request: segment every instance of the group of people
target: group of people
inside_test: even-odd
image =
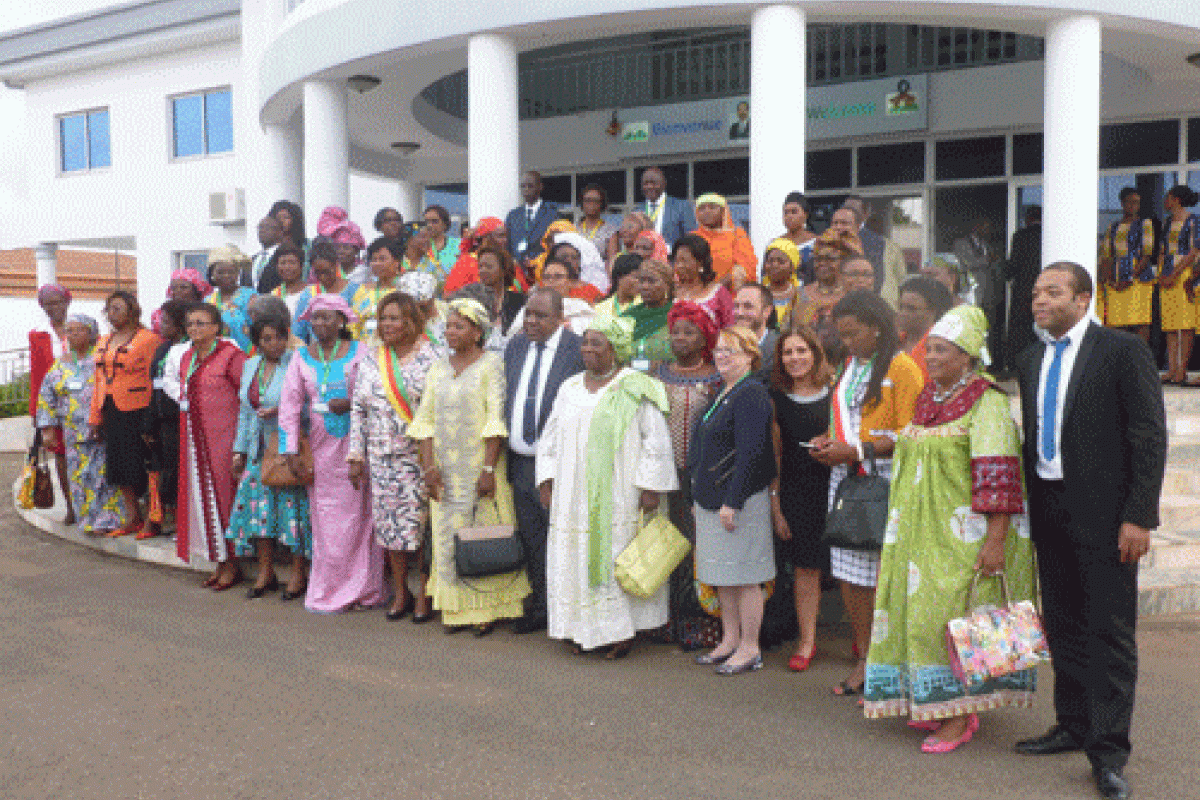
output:
[[[977,579],[976,601],[1001,604],[1000,573],[1013,601],[1035,598],[1038,573],[1055,676],[1056,729],[1017,748],[1033,754],[1086,749],[1103,795],[1122,786],[1135,675],[1136,564],[1156,523],[1166,448],[1161,389],[1146,345],[1088,322],[1092,278],[1078,264],[1050,264],[1036,280],[1032,313],[1042,337],[1019,360],[1024,445],[1004,392],[988,372],[988,319],[937,274],[906,276],[890,242],[864,239],[861,206],[852,198],[820,237],[807,230],[804,196],[792,193],[783,205],[783,232],[758,260],[718,195],[702,195],[693,209],[665,195],[661,171],[644,172],[646,207],[605,233],[602,189],[584,187],[584,219],[575,225],[548,216],[536,172],[521,178],[525,203],[502,220],[488,217],[457,242],[443,208],[431,207],[414,233],[393,208],[376,215],[381,236],[368,246],[341,209],[325,209],[317,240],[304,240],[302,210],[284,202],[258,227],[268,257],[245,258],[232,246],[210,252],[209,276],[178,270],[150,329],[134,296],[115,291],[104,306],[111,333],[99,338],[96,320],[69,313],[70,294],[54,284],[40,289],[52,358],[37,382],[36,422],[47,446],[63,451],[70,519],[96,535],[159,535],[160,506],[174,506],[177,554],[217,564],[204,585],[221,592],[245,581],[244,559],[258,560],[248,598],[276,591],[318,613],[385,607],[387,619],[425,623],[439,613],[446,631],[486,635],[507,620],[518,634],[544,629],[575,651],[619,660],[641,639],[677,643],[722,676],[759,671],[768,627],[785,617],[797,642],[786,666],[802,673],[817,655],[817,616],[823,576],[837,580],[853,635],[853,666],[832,692],[855,696],[868,717],[907,716],[928,753],[948,752],[972,739],[981,710],[1031,703],[1036,681],[1032,669],[967,688],[952,670],[944,634]],[[831,548],[823,539],[826,516],[848,476],[881,475],[891,480],[887,528],[879,550]],[[624,591],[614,561],[653,515],[664,515],[694,546],[660,591],[647,598]],[[481,526],[513,526],[523,548],[522,568],[483,578],[459,574],[458,532]],[[279,548],[289,551],[292,569],[286,585],[274,573]]]

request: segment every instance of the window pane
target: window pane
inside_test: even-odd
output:
[[[185,269],[194,269],[201,275],[207,275],[208,259],[206,253],[201,252],[197,253],[180,253],[180,268]]]
[[[205,97],[205,129],[208,154],[215,153],[232,152],[233,145],[231,95],[230,90],[208,93]]]
[[[1188,149],[1187,158],[1188,162],[1193,163],[1200,162],[1200,118],[1192,118],[1188,120],[1187,127]]]
[[[693,184],[696,195],[713,192],[729,197],[749,196],[749,158],[734,158],[729,159],[696,162],[693,166]]]
[[[203,108],[202,96],[192,96],[173,100],[174,157],[183,157],[203,154]]]
[[[852,150],[848,148],[809,152],[806,157],[806,167],[805,190],[815,190],[849,188],[852,183]]]
[[[1013,175],[1027,175],[1040,174],[1043,170],[1043,153],[1044,137],[1042,133],[1020,134],[1013,136]]]
[[[446,208],[451,215],[466,219],[468,206],[467,199],[467,183],[435,185],[426,187],[424,195],[424,202],[428,205],[440,205]],[[453,230],[451,235],[458,235],[458,230]]]
[[[616,170],[597,173],[581,174],[577,175],[577,189],[580,194],[588,184],[598,184],[605,190],[607,201],[610,205],[618,205],[626,203],[626,174],[624,170]]]
[[[562,206],[573,206],[573,200],[571,190],[571,175],[543,176],[543,186],[542,199]]]
[[[1100,131],[1100,168],[1108,168],[1178,163],[1179,154],[1179,120],[1167,120],[1165,121],[1133,123],[1113,125],[1102,125]]]
[[[863,186],[905,183],[924,183],[924,143],[920,142],[907,143],[868,147],[859,147],[858,152],[858,185]]]
[[[89,161],[91,168],[106,167],[111,167],[109,123],[109,110],[103,110],[88,114]]]
[[[85,117],[82,115],[60,118],[60,131],[61,167],[64,172],[81,170],[88,168],[86,146],[86,130]]]
[[[1005,164],[1005,140],[1003,136],[993,136],[958,140],[940,141],[935,144],[935,167],[937,180],[951,180],[1003,176]]]

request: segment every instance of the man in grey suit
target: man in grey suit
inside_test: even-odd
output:
[[[514,623],[514,633],[527,633],[546,628],[547,619],[546,543],[550,512],[542,505],[535,479],[535,460],[538,438],[548,418],[559,388],[566,379],[582,371],[584,367],[580,351],[580,337],[564,325],[562,296],[552,289],[541,287],[531,293],[525,306],[523,331],[510,338],[504,353],[506,383],[505,410],[509,431],[507,470],[514,497],[519,536],[525,551],[527,569],[532,591],[526,600],[525,615]]]
[[[761,369],[755,374],[768,384],[774,363],[775,349],[778,333],[768,325],[775,311],[772,293],[760,283],[745,283],[738,291],[735,297],[734,310],[735,323],[752,331],[758,339],[761,358]]]
[[[661,235],[669,247],[673,246],[676,240],[698,229],[692,204],[683,199],[671,197],[665,194],[666,182],[663,172],[657,167],[650,167],[643,172],[641,178],[641,188],[645,199],[644,208],[635,209],[645,212],[654,224],[655,231]]]

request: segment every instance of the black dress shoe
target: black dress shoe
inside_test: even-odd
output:
[[[261,598],[264,594],[278,590],[280,586],[278,579],[273,577],[272,580],[263,586],[254,586],[247,590],[246,595],[247,599],[254,599]]]
[[[547,620],[545,616],[535,615],[528,615],[518,618],[512,625],[512,629],[515,634],[526,634],[546,629],[547,627]]]
[[[1083,748],[1071,733],[1059,726],[1055,726],[1042,736],[1019,741],[1014,746],[1015,752],[1026,755],[1047,755],[1078,751]]]
[[[292,600],[304,597],[306,593],[307,585],[306,583],[305,585],[299,588],[296,592],[292,592],[286,588],[280,593],[280,602],[288,602]]]
[[[388,611],[385,615],[386,619],[390,621],[395,621],[403,619],[406,616],[415,608],[415,598],[410,594],[408,594],[405,601],[400,608]]]
[[[1119,769],[1111,768],[1093,768],[1094,779],[1100,796],[1106,800],[1129,800],[1132,796],[1130,788],[1128,783]]]

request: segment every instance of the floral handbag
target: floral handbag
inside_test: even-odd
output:
[[[946,635],[951,669],[968,690],[976,689],[988,680],[1031,668],[1050,658],[1039,613],[1031,601],[1011,602],[1006,579],[1002,572],[998,577],[1001,582],[1004,607],[985,605],[972,610],[974,595],[981,573],[976,571],[967,592],[963,616],[949,621]]]

